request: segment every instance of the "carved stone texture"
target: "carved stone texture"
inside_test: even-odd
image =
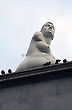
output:
[[[44,65],[45,63],[50,62],[51,62],[51,64],[55,63],[55,61],[56,61],[54,57],[51,53],[50,45],[52,40],[53,40],[55,31],[54,25],[50,22],[45,23],[42,27],[41,30],[41,31],[35,33],[32,38],[30,44],[29,48],[27,52],[25,60],[17,67],[16,72],[22,72],[22,71],[30,69],[39,67]]]

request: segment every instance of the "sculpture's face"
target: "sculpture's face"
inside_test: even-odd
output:
[[[49,23],[45,23],[42,28],[41,31],[44,35],[48,35],[50,32],[53,36],[55,32],[54,24],[53,26],[53,24],[48,22]]]

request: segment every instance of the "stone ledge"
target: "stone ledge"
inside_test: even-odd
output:
[[[53,65],[45,66],[37,68],[22,72],[17,73],[13,73],[9,74],[0,75],[0,88],[9,87],[21,85],[26,84],[39,82],[44,81],[52,80],[60,78],[63,78],[72,77],[72,62],[68,62],[66,63],[55,64]]]

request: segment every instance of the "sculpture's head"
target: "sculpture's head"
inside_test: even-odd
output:
[[[53,23],[49,22],[46,23],[42,26],[41,31],[42,32],[44,36],[49,37],[53,40],[54,35],[55,31],[55,29]]]

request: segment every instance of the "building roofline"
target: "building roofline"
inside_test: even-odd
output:
[[[44,66],[28,70],[23,72],[15,73],[16,72],[12,73],[9,73],[1,75],[0,76],[0,88],[11,87],[22,85],[27,84],[41,82],[45,81],[58,79],[63,78],[72,77],[72,61],[70,62],[62,63],[50,65],[48,66]]]

